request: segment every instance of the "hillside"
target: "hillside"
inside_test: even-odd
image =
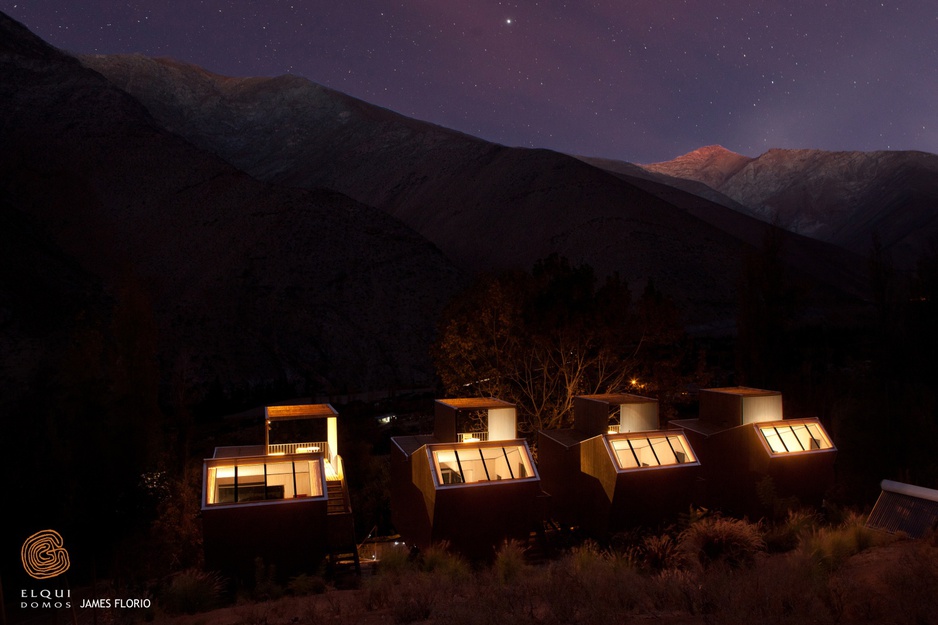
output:
[[[706,184],[740,205],[748,213],[760,219],[864,255],[868,254],[875,238],[900,266],[910,266],[929,249],[938,236],[938,156],[914,151],[838,152],[772,149],[753,160],[719,148],[703,148],[671,161],[645,166],[647,171]]]
[[[745,256],[761,246],[766,226],[760,222],[710,201],[679,207],[659,189],[650,191],[647,180],[614,174],[561,153],[504,147],[398,115],[296,77],[238,78],[219,76],[176,61],[135,56],[89,56],[81,60],[139,99],[162,124],[261,179],[303,188],[328,187],[383,210],[417,230],[467,272],[527,267],[554,251],[594,266],[600,274],[616,271],[639,289],[649,280],[681,304],[691,322],[727,324],[735,313],[737,284]],[[862,288],[853,257],[800,237],[783,235],[785,259],[791,270],[824,287],[817,291],[857,294]]]
[[[48,323],[64,329],[77,320],[106,330],[120,306],[135,306],[138,331],[150,333],[156,352],[144,358],[158,363],[162,388],[182,383],[197,396],[210,386],[243,390],[271,384],[310,393],[426,383],[432,376],[427,347],[433,335],[437,312],[462,281],[462,275],[434,246],[394,217],[333,191],[289,189],[258,181],[162,127],[136,100],[72,58],[48,46],[16,22],[0,14],[0,186],[5,222],[20,225],[3,233],[18,247],[29,241],[17,233],[26,229],[42,246],[27,246],[30,254],[43,256],[40,262],[20,262],[17,272],[4,275],[4,292],[39,292],[32,301],[22,297],[3,300],[4,344],[25,345],[27,328],[52,301],[65,301]],[[6,352],[5,370],[15,370],[20,379],[38,374],[37,361],[59,358],[54,352],[39,356],[20,349]],[[76,289],[101,303],[89,308],[71,295]],[[29,390],[27,384],[4,394],[7,402]],[[12,247],[9,256],[26,260]],[[48,341],[39,351],[54,349]]]

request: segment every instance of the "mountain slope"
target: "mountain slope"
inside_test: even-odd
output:
[[[875,237],[900,265],[909,266],[928,248],[938,235],[938,156],[921,152],[831,152],[816,150],[780,150],[774,149],[754,159],[728,157],[726,152],[713,159],[701,158],[697,151],[669,162],[646,166],[647,171],[666,174],[704,183],[742,205],[752,215],[799,233],[832,243],[860,254],[867,254]]]
[[[129,283],[156,324],[164,385],[176,375],[198,389],[216,382],[227,390],[279,383],[303,392],[422,383],[433,376],[427,351],[438,311],[463,278],[433,245],[391,216],[332,191],[287,189],[260,182],[161,127],[137,101],[70,57],[47,46],[18,23],[0,14],[0,193],[11,201],[8,210],[35,225],[39,235],[115,298]]]
[[[590,262],[601,274],[616,270],[635,285],[652,278],[657,286],[683,303],[690,316],[699,320],[730,319],[735,307],[737,281],[745,254],[761,244],[764,225],[712,203],[692,212],[645,188],[649,181],[611,173],[574,158],[548,151],[508,148],[406,118],[292,76],[267,79],[222,77],[179,62],[135,56],[94,56],[81,60],[139,99],[167,127],[262,179],[302,187],[326,186],[387,211],[430,239],[461,267],[471,271],[529,266],[551,252],[561,252],[576,262]],[[857,287],[849,276],[855,260],[831,251],[831,257],[816,274],[833,289]],[[810,259],[817,244],[789,236],[785,246],[788,259],[807,275],[817,263]],[[720,226],[710,221],[711,213],[719,213]]]

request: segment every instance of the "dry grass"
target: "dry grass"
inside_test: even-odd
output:
[[[657,536],[635,537],[630,546],[614,551],[588,541],[543,566],[526,564],[522,545],[510,542],[500,547],[493,564],[473,567],[441,546],[424,552],[420,558],[408,558],[406,552],[391,555],[375,575],[364,578],[362,589],[327,593],[241,607],[233,625],[307,623],[494,625],[508,621],[516,625],[584,625],[654,620],[665,625],[771,623],[890,623],[914,625],[930,622],[938,607],[938,539],[888,541],[865,530],[856,517],[834,527],[819,527],[817,518],[789,517],[787,530],[718,517],[695,518],[685,529]],[[783,553],[766,553],[762,533],[774,531],[799,536],[798,546]],[[223,622],[212,613],[201,615],[200,623]]]

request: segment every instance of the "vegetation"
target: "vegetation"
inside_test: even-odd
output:
[[[494,396],[517,404],[521,422],[531,431],[569,426],[572,422],[572,406],[575,395],[636,390],[652,393],[663,378],[671,382],[684,362],[684,337],[674,305],[649,283],[638,302],[633,302],[628,285],[615,273],[597,287],[597,278],[589,265],[571,265],[568,260],[555,254],[537,263],[531,273],[516,272],[482,277],[451,304],[445,312],[433,354],[445,392],[450,396]]]
[[[854,513],[839,523],[824,522],[819,514],[806,511],[768,525],[699,512],[660,534],[621,536],[606,546],[589,540],[566,550],[550,561],[534,564],[528,562],[523,545],[515,542],[500,546],[492,563],[473,567],[441,544],[415,557],[405,548],[387,550],[374,575],[365,576],[362,589],[301,596],[234,607],[244,623],[456,623],[469,625],[508,622],[524,624],[603,623],[648,619],[667,624],[716,623],[836,623],[887,622],[899,625],[927,623],[938,606],[933,590],[938,582],[938,534],[917,542],[891,538],[865,530]],[[793,548],[769,555],[768,534],[801,536]],[[158,597],[161,609],[167,599]]]

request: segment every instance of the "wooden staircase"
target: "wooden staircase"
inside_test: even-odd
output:
[[[327,494],[328,498],[327,511],[328,515],[337,515],[351,513],[351,508],[348,499],[348,495],[344,480],[327,480]]]
[[[338,480],[327,480],[327,503],[328,549],[327,567],[331,577],[334,578],[353,569],[355,574],[360,576],[361,569],[357,544],[355,540],[354,524],[348,490],[344,479]]]

